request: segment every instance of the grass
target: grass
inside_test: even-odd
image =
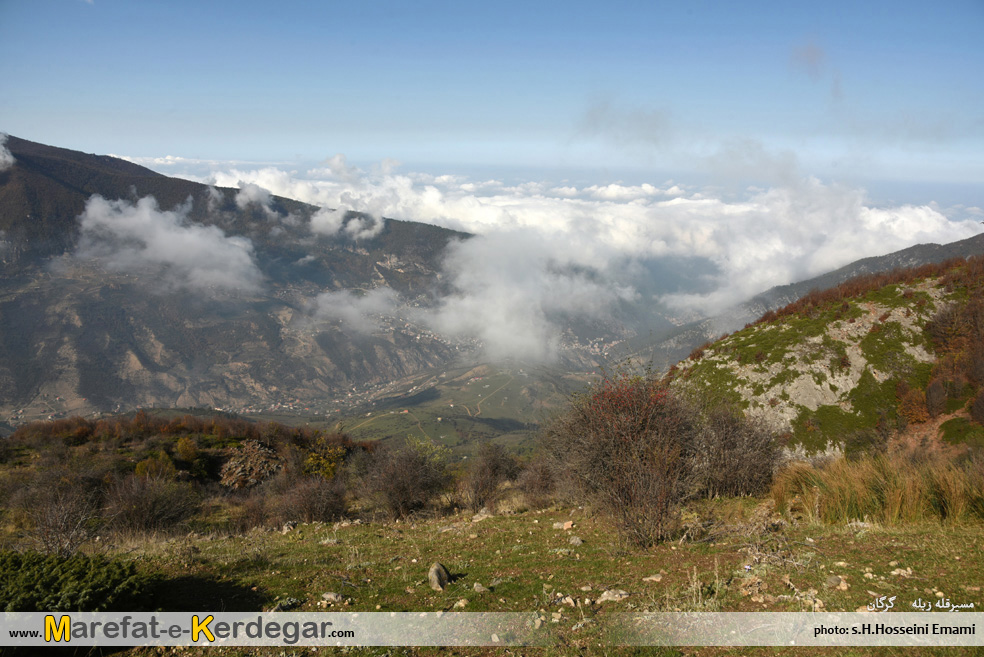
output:
[[[942,592],[956,603],[984,602],[978,586],[984,579],[984,525],[958,522],[941,532],[938,523],[917,522],[895,527],[872,524],[861,526],[822,526],[805,522],[762,530],[776,515],[768,513],[768,500],[709,500],[689,510],[687,519],[706,528],[699,541],[669,542],[645,551],[615,541],[610,524],[585,510],[567,508],[496,516],[474,523],[468,513],[395,524],[304,524],[285,534],[278,531],[254,532],[244,536],[195,536],[117,546],[142,569],[163,573],[174,581],[155,602],[168,609],[269,609],[288,596],[304,601],[296,611],[451,611],[458,600],[468,600],[465,611],[537,611],[545,620],[544,631],[554,632],[555,648],[522,650],[521,655],[696,654],[698,649],[604,648],[606,618],[623,611],[852,611],[873,601],[872,593],[897,596],[906,603]],[[496,649],[413,648],[397,651],[369,648],[350,650],[357,654],[504,654]],[[427,569],[434,560],[446,564],[454,579],[446,591],[434,592],[426,584]],[[775,648],[699,649],[700,654],[776,655]],[[619,602],[585,604],[585,598],[595,601],[604,589],[623,589],[631,595]],[[326,608],[318,605],[324,592],[341,593],[347,601]],[[825,582],[834,573],[848,581],[848,590],[830,589]],[[552,524],[569,520],[576,524],[570,531],[554,529]],[[292,648],[288,654],[315,654],[311,648]],[[862,654],[898,654],[885,647]],[[229,649],[222,654],[257,654],[244,649]],[[190,648],[175,651],[179,654],[211,654]],[[580,547],[569,544],[573,534],[584,540]],[[804,649],[804,654],[827,654],[824,649]],[[133,649],[130,654],[157,654],[148,649]],[[562,602],[567,595],[578,602],[572,607]],[[476,581],[491,590],[475,593]],[[645,579],[660,574],[659,582]],[[957,650],[943,654],[971,654]]]
[[[915,522],[933,521],[944,524],[984,521],[984,464],[978,460],[959,461],[952,458],[924,454],[916,457],[899,453],[864,457],[854,460],[840,459],[819,470],[805,464],[798,464],[779,474],[773,488],[772,495],[777,508],[788,517],[800,517],[815,523],[876,522],[887,525],[902,525]]]
[[[966,444],[978,449],[984,448],[984,427],[975,423],[966,417],[957,417],[944,422],[941,426],[941,431],[942,439],[951,444]]]

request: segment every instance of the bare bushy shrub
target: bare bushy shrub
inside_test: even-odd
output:
[[[569,411],[558,417],[547,426],[543,438],[544,452],[550,456],[556,479],[569,481],[573,487],[573,493],[586,502],[598,505],[616,521],[626,538],[637,544],[648,545],[661,540],[670,530],[676,506],[685,495],[687,466],[695,430],[693,415],[683,402],[652,377],[620,373],[608,377],[585,393],[574,397]]]
[[[502,445],[490,442],[485,442],[480,447],[478,453],[469,470],[467,480],[468,504],[473,511],[478,511],[483,508],[494,509],[498,498],[500,485],[507,481],[515,480],[519,471],[519,465],[515,458],[506,452]]]
[[[554,481],[569,483],[574,499],[597,506],[614,518],[624,536],[636,544],[647,545],[660,541],[672,531],[680,503],[696,496],[759,494],[769,487],[782,454],[772,432],[761,422],[746,419],[740,412],[717,408],[705,412],[668,389],[666,383],[651,376],[619,372],[572,399],[571,408],[548,425],[543,435],[543,445]]]
[[[176,481],[166,477],[129,475],[113,482],[108,489],[106,512],[116,530],[127,532],[149,532],[169,530],[191,517],[199,508],[200,502],[199,495],[190,483]]]
[[[552,469],[549,463],[543,458],[538,458],[527,464],[518,477],[518,486],[523,495],[524,500],[527,506],[534,509],[540,509],[548,506],[552,503],[556,487]]]
[[[781,457],[781,450],[772,432],[761,420],[745,418],[740,412],[724,408],[717,408],[708,412],[700,428],[695,434],[692,470],[694,493],[708,497],[725,496],[756,495],[768,490]]]
[[[363,486],[370,495],[378,498],[392,518],[401,518],[423,509],[436,497],[445,491],[452,482],[448,467],[449,450],[430,442],[408,438],[402,446],[378,450],[370,456],[363,471]]]
[[[326,479],[319,476],[305,476],[294,480],[291,485],[281,492],[268,498],[266,506],[266,517],[278,525],[288,521],[307,522],[332,522],[343,516],[346,510],[345,487],[341,479],[337,477]]]
[[[25,534],[40,552],[65,557],[72,555],[85,543],[92,538],[102,523],[98,489],[80,478],[61,471],[42,471],[29,487],[13,498],[13,505],[27,520]]]
[[[944,412],[947,398],[946,389],[942,380],[938,378],[934,378],[928,385],[926,391],[926,407],[930,416],[934,418]]]
[[[232,530],[238,533],[244,533],[254,528],[264,526],[269,522],[267,498],[260,489],[254,488],[242,498],[241,502],[236,506],[233,512],[230,525]]]

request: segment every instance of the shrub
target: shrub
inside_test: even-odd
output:
[[[190,464],[194,462],[199,457],[199,451],[195,439],[189,436],[183,436],[177,440],[175,447],[175,452],[180,460]]]
[[[327,480],[319,476],[307,476],[293,481],[290,486],[278,494],[272,495],[266,499],[266,518],[281,523],[288,521],[307,522],[331,522],[343,516],[346,510],[345,496],[346,492],[342,480],[337,477]],[[277,480],[285,475],[278,475]]]
[[[425,508],[431,500],[446,490],[451,482],[448,466],[449,450],[429,442],[408,437],[403,446],[380,450],[373,454],[366,465],[363,484],[369,493],[379,498],[392,518],[402,518]]]
[[[27,519],[26,535],[40,552],[64,558],[73,554],[93,536],[102,523],[99,507],[99,490],[81,478],[56,471],[42,471],[28,488],[15,497],[14,505]]]
[[[267,497],[258,489],[253,489],[243,500],[236,510],[232,513],[231,528],[238,533],[244,533],[256,527],[262,527],[268,522]]]
[[[305,460],[303,469],[306,474],[318,476],[326,480],[331,479],[335,476],[339,467],[343,461],[346,454],[346,448],[337,442],[332,442],[322,435],[317,441]]]
[[[543,458],[538,458],[531,462],[523,469],[518,478],[518,486],[523,495],[525,503],[531,508],[536,509],[545,508],[551,504],[556,488],[552,469],[549,463]]]
[[[960,310],[958,304],[948,304],[935,313],[933,317],[926,323],[924,330],[941,353],[954,349],[962,333]]]
[[[928,385],[926,391],[926,407],[930,416],[935,418],[945,411],[947,396],[945,387],[941,379],[935,377]]]
[[[658,541],[668,534],[676,506],[684,496],[687,455],[693,444],[693,414],[660,383],[651,377],[619,373],[605,379],[586,393],[574,397],[570,410],[549,424],[543,438],[545,451],[553,461],[555,477],[572,485],[571,493],[587,503],[596,503],[615,520],[623,534],[635,544],[648,545]]]
[[[177,473],[176,469],[172,460],[167,453],[162,450],[137,463],[134,471],[137,477],[166,478],[174,478]]]
[[[918,389],[910,389],[903,394],[899,401],[899,414],[906,422],[915,424],[927,422],[929,418],[927,407],[926,393],[922,390]]]
[[[198,495],[190,483],[177,481],[164,477],[131,475],[113,482],[109,487],[106,511],[114,528],[124,531],[146,532],[168,530],[185,521],[199,509],[200,503]]]
[[[499,488],[502,483],[516,478],[519,468],[517,461],[499,444],[487,442],[480,446],[477,456],[473,462],[469,472],[467,481],[469,506],[474,512],[484,508],[494,509],[497,500]]]
[[[696,496],[759,494],[768,488],[781,453],[774,436],[763,423],[746,419],[739,411],[718,409],[702,412],[696,405],[686,402],[668,389],[665,381],[620,371],[571,399],[571,409],[548,424],[542,438],[553,481],[567,487],[567,498],[598,506],[615,520],[624,536],[638,545],[649,545],[664,539],[672,530],[680,503]]]
[[[695,493],[710,497],[722,495],[731,496],[760,494],[768,489],[781,456],[781,450],[773,434],[762,421],[747,419],[739,411],[723,408],[716,408],[708,413],[700,429],[695,435],[692,470]]]
[[[140,611],[150,607],[151,593],[156,583],[152,578],[137,573],[133,564],[78,554],[68,558],[31,553],[0,552],[0,610],[7,612]]]

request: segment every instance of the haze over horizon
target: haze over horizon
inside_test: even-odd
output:
[[[88,152],[112,153],[169,175],[240,189],[240,202],[264,204],[271,193],[319,205],[467,230],[483,237],[455,247],[445,264],[459,291],[435,325],[466,332],[490,327],[508,337],[524,331],[549,342],[552,313],[607,311],[598,298],[664,303],[675,310],[710,314],[772,286],[809,278],[856,260],[924,242],[948,242],[979,234],[984,216],[984,43],[984,5],[970,0],[941,7],[919,2],[829,3],[819,8],[776,3],[445,3],[262,4],[77,0],[0,6],[0,130],[27,139]],[[93,203],[80,223],[150,240],[172,236],[207,249],[219,236],[183,222],[176,209]],[[342,223],[327,212],[311,222],[312,233],[371,236],[373,227]],[[256,287],[248,243],[225,244]],[[373,311],[392,299],[373,297]]]

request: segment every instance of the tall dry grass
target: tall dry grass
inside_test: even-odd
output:
[[[856,460],[838,459],[819,469],[804,463],[795,463],[776,476],[771,493],[777,509],[787,515],[798,516],[811,523],[830,524],[865,521],[888,525],[901,525],[913,522],[932,520],[948,523],[984,520],[984,459],[948,456],[943,454],[915,455],[897,452],[863,457]]]

